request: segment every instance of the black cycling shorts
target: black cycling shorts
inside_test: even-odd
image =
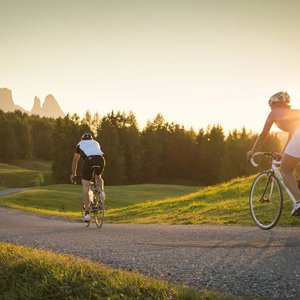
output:
[[[95,172],[97,175],[101,175],[103,172],[105,165],[105,160],[103,156],[99,155],[94,155],[96,156],[89,156],[84,159],[83,164],[82,175],[82,179],[89,181],[92,179],[93,169],[92,167],[94,166],[98,166],[100,167],[96,169]]]

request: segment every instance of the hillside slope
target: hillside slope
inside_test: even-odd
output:
[[[170,186],[154,185],[110,186],[106,187],[107,199],[106,198],[105,223],[168,224],[205,224],[240,225],[254,225],[250,213],[248,197],[252,182],[255,176],[245,178],[237,178],[228,182],[204,188],[199,188],[197,192],[192,192],[181,186],[175,186],[182,191],[174,191]],[[41,214],[61,216],[70,219],[80,221],[81,199],[81,187],[70,185],[51,185],[21,192],[17,194],[4,197],[0,202],[0,206],[15,208]],[[300,226],[300,218],[290,216],[290,211],[292,207],[292,202],[285,193],[284,196],[283,212],[278,225],[289,226]],[[157,190],[155,193],[151,194],[151,189]],[[165,197],[169,193],[170,198]]]
[[[0,163],[0,187],[12,188],[27,187],[38,186],[43,185],[49,183],[51,175],[51,172],[49,168],[45,163],[43,164],[40,162],[15,161],[13,164]],[[29,167],[33,165],[35,167]]]
[[[147,223],[170,224],[205,224],[234,225],[254,225],[250,212],[249,205],[249,193],[254,176],[244,178],[237,178],[228,182],[204,188],[195,193],[192,193],[181,197],[139,204],[117,209],[111,209],[107,211],[108,220],[113,223]],[[282,215],[278,225],[287,226],[300,226],[300,218],[290,216],[290,211],[292,207],[292,202],[284,192],[284,202]]]

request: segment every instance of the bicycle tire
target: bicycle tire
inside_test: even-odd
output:
[[[277,223],[281,215],[283,204],[283,198],[282,189],[279,181],[274,175],[274,174],[268,171],[266,171],[261,173],[255,178],[251,187],[249,199],[250,210],[252,218],[255,224],[260,228],[264,230],[268,230],[274,227]]]
[[[104,222],[104,200],[102,199],[101,198],[99,193],[98,192],[94,192],[94,196],[93,211],[96,227],[101,228]]]

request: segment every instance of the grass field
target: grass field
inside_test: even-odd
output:
[[[59,255],[52,252],[32,249],[27,247],[13,245],[0,242],[0,251],[1,255],[0,264],[0,295],[1,299],[17,299],[21,300],[36,299],[129,299],[184,299],[188,300],[205,299],[234,299],[234,297],[228,296],[220,296],[214,293],[206,291],[198,291],[185,287],[176,285],[172,285],[164,281],[158,280],[143,276],[137,273],[115,270],[109,267],[83,259],[65,255]]]
[[[64,216],[71,218],[77,218],[80,213],[81,207],[82,187],[78,185],[70,185],[52,185],[44,187],[37,187],[31,190],[27,190],[19,193],[6,196],[0,202],[0,206],[20,209],[28,211],[53,215]],[[107,212],[112,209],[116,209],[124,207],[129,207],[136,204],[147,203],[167,198],[168,196],[175,197],[199,190],[199,187],[168,185],[141,184],[143,185],[107,186],[105,189],[107,194],[106,209]]]
[[[10,164],[4,163],[0,163],[0,186],[9,188],[16,187],[27,187],[38,186],[50,183],[51,175],[51,165],[49,162],[39,161],[34,161],[18,160],[8,163]]]
[[[225,183],[205,188],[162,185],[154,185],[114,186],[106,187],[107,199],[106,204],[105,223],[135,223],[178,224],[205,224],[240,225],[254,225],[249,212],[248,199],[249,191],[253,177],[247,178],[238,178]],[[80,220],[81,187],[70,185],[53,185],[29,190],[4,197],[0,202],[0,206],[15,208],[38,213],[62,216],[72,219]],[[291,201],[285,196],[283,213],[278,225],[287,226],[300,226],[300,218],[290,217],[290,212],[292,205]]]
[[[13,165],[18,166],[22,168],[43,172],[51,172],[51,163],[50,161],[38,160],[14,160],[10,162]]]

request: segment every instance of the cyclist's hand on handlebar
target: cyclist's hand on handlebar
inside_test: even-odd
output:
[[[72,174],[70,176],[70,180],[72,184],[73,182],[73,184],[77,182],[75,180],[77,176]]]
[[[275,160],[277,161],[281,161],[283,155],[279,153],[274,153],[275,155]]]

